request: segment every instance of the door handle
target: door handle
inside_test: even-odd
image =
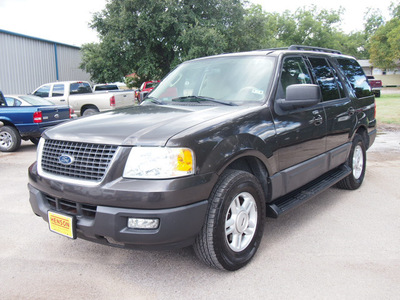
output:
[[[61,99],[60,102],[65,102],[65,99]]]
[[[321,115],[316,115],[310,122],[310,124],[315,124],[313,125],[318,126],[322,124],[323,123],[323,119]]]

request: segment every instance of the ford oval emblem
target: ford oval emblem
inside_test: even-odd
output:
[[[58,159],[59,163],[63,164],[64,165],[71,165],[74,161],[75,160],[73,156],[66,154],[62,154]]]

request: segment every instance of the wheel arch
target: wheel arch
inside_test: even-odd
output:
[[[10,126],[14,128],[19,132],[18,128],[15,125],[15,124],[10,121],[6,119],[0,119],[0,122],[4,125],[0,126],[0,128],[4,126]]]
[[[82,116],[85,110],[90,109],[95,109],[99,111],[99,109],[96,105],[92,104],[86,104],[82,106],[80,110],[80,115]]]
[[[356,134],[359,134],[361,137],[363,141],[366,148],[367,150],[368,148],[370,143],[369,139],[368,130],[365,125],[360,125],[354,132],[351,140],[353,140]]]
[[[226,170],[239,170],[248,172],[255,176],[259,181],[263,190],[264,196],[267,203],[271,197],[271,183],[269,179],[269,175],[270,173],[267,167],[260,158],[252,153],[248,153],[246,152],[241,155],[236,157],[228,162],[218,173],[220,175]]]

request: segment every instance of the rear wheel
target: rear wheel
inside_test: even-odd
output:
[[[265,202],[262,188],[255,176],[247,172],[235,170],[228,170],[222,175],[215,188],[209,200],[210,201],[207,216],[201,232],[197,238],[194,247],[196,253],[199,258],[208,265],[220,269],[234,271],[246,265],[252,258],[258,249],[262,236],[265,217]]]
[[[356,134],[353,140],[352,145],[347,164],[351,168],[352,172],[345,178],[338,182],[337,187],[344,189],[353,190],[358,189],[361,185],[363,181],[365,175],[366,167],[366,148],[364,142],[362,138],[359,134]]]
[[[82,116],[89,116],[99,113],[99,110],[96,108],[88,108],[84,110]]]
[[[14,127],[10,126],[4,126],[0,128],[0,151],[5,152],[12,152],[16,150],[20,147],[21,142],[21,138],[19,133]]]

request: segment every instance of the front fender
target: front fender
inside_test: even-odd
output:
[[[241,134],[237,135],[231,136],[219,142],[212,150],[205,161],[202,168],[201,173],[205,173],[213,171],[217,172],[217,174],[221,174],[227,167],[237,160],[244,157],[254,157],[260,160],[266,168],[269,174],[276,173],[277,169],[273,154],[275,143],[274,137],[265,142],[260,138],[256,136],[248,134]]]

